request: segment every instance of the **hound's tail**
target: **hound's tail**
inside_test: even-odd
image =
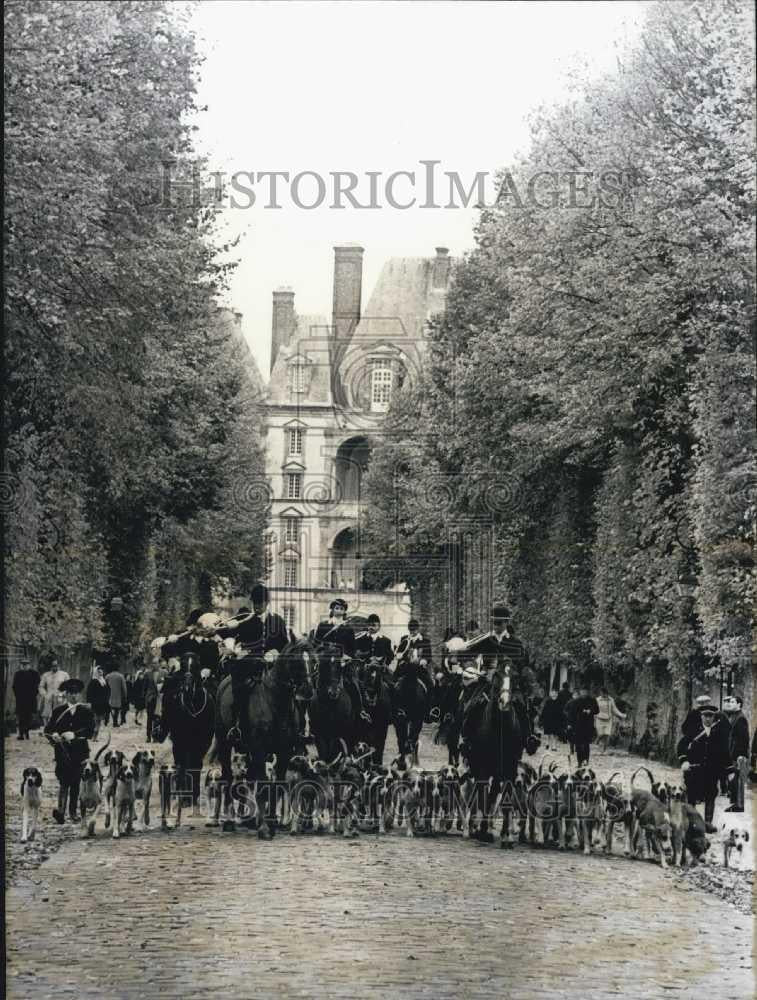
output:
[[[650,781],[650,785],[654,784],[654,779],[650,771],[647,767],[642,765],[636,769],[633,773],[631,777],[631,787],[634,787],[634,780],[637,774],[641,771],[646,773]]]

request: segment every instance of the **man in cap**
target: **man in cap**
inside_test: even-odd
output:
[[[729,745],[730,767],[732,773],[729,788],[730,806],[724,811],[729,812],[744,812],[744,795],[745,785],[748,775],[748,766],[750,742],[748,721],[742,710],[743,700],[741,696],[734,693],[724,701],[724,710],[730,724],[729,737]]]
[[[18,740],[29,739],[29,732],[36,707],[40,680],[39,673],[31,667],[29,659],[23,658],[21,663],[13,678],[13,690],[15,699],[18,728]]]
[[[378,659],[387,667],[392,660],[394,653],[390,639],[381,633],[381,624],[379,616],[375,613],[368,615],[367,624],[367,630],[361,633],[356,640],[356,654],[367,662],[371,659]]]
[[[695,806],[703,801],[706,832],[713,833],[717,831],[712,822],[719,781],[730,765],[729,742],[729,725],[723,714],[718,712],[708,695],[706,700],[702,697],[698,698],[695,711],[698,718],[692,721],[688,716],[684,723],[684,733],[677,748],[689,804]],[[696,722],[699,730],[691,736]]]
[[[69,802],[69,817],[72,822],[77,822],[79,818],[77,814],[81,768],[82,762],[89,757],[89,739],[93,738],[95,727],[95,717],[89,705],[80,703],[81,694],[84,688],[83,682],[75,677],[62,682],[59,690],[66,702],[56,707],[44,731],[54,747],[55,761],[55,775],[59,782],[58,808],[53,810],[53,816],[60,825],[64,822],[67,798]]]
[[[526,698],[530,693],[532,677],[523,645],[514,634],[512,626],[512,615],[510,609],[502,604],[494,604],[491,610],[491,630],[470,646],[468,651],[470,656],[479,658],[482,672],[479,682],[471,685],[470,666],[463,675],[463,682],[469,685],[463,693],[466,707],[466,722],[464,729],[468,729],[469,721],[483,704],[487,686],[496,670],[503,670],[505,666],[511,665],[512,702],[518,718],[524,745],[532,735],[530,721],[526,706]]]
[[[395,680],[408,673],[416,673],[421,681],[427,683],[431,677],[432,649],[430,639],[422,634],[419,621],[412,617],[408,623],[408,633],[402,636],[396,650],[398,665],[395,674]]]
[[[229,741],[246,748],[249,740],[247,712],[250,683],[259,677],[266,663],[273,662],[288,644],[287,628],[283,619],[268,609],[269,591],[261,582],[252,587],[251,593],[252,611],[250,615],[216,630],[216,634],[222,638],[235,638],[237,645],[237,656],[229,664],[233,700],[232,725],[228,735]]]

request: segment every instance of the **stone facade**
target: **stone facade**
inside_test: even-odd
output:
[[[396,642],[410,615],[409,595],[403,583],[378,591],[364,588],[361,546],[361,483],[393,393],[407,379],[414,379],[423,361],[426,321],[443,309],[452,263],[444,247],[428,258],[393,258],[386,262],[364,310],[362,306],[363,247],[350,244],[335,247],[332,316],[296,315],[293,290],[283,287],[273,292],[271,372],[266,401],[266,472],[272,500],[270,530],[267,542],[266,578],[274,607],[299,634],[311,630],[327,613],[330,600],[341,595],[349,602],[350,613],[379,613],[385,630]]]

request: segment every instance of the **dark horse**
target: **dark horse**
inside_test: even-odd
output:
[[[162,828],[166,828],[166,812],[170,812],[170,798],[173,790],[177,798],[177,810],[176,827],[180,825],[183,798],[191,795],[192,806],[197,806],[200,793],[200,776],[204,758],[212,742],[215,704],[212,696],[203,685],[200,676],[200,660],[192,654],[187,654],[185,661],[185,670],[169,675],[165,682],[162,695],[162,717],[156,734],[161,741],[169,734],[172,744],[175,771],[174,775],[175,787],[171,789],[169,784],[162,799]]]
[[[270,788],[260,788],[266,780],[266,761],[276,755],[276,780],[283,780],[297,741],[296,699],[309,700],[312,696],[307,640],[299,640],[288,644],[274,662],[268,666],[252,684],[247,704],[247,731],[249,735],[247,748],[249,764],[247,778],[251,785],[255,783],[258,824],[258,836],[269,841],[274,834],[276,802]],[[226,738],[232,724],[233,701],[230,676],[222,680],[218,690],[215,726],[216,753],[221,764],[224,787],[229,790],[232,782],[231,763],[231,747]],[[229,820],[224,826],[225,830],[233,829],[233,823]]]
[[[503,671],[495,670],[489,683],[488,698],[482,712],[466,722],[464,729],[467,758],[471,773],[477,784],[463,836],[470,836],[473,824],[472,815],[476,804],[481,804],[483,819],[476,839],[491,843],[494,839],[489,830],[489,809],[502,790],[511,797],[524,744],[522,729],[517,708],[511,697],[509,667],[505,667]],[[503,821],[500,838],[500,847],[512,847],[510,836],[510,809],[503,809]]]
[[[318,664],[318,675],[314,697],[309,706],[310,720],[320,760],[331,761],[340,751],[344,752],[343,742],[349,752],[357,741],[356,722],[352,701],[344,686],[345,668],[342,662],[342,650],[332,644],[319,647]]]
[[[370,746],[374,748],[373,763],[379,766],[383,764],[384,749],[392,710],[390,689],[386,679],[386,669],[380,661],[372,660],[367,663],[362,671],[362,686],[364,707],[372,721],[362,723],[362,739]]]
[[[405,674],[395,683],[393,699],[393,720],[397,738],[399,753],[412,755],[413,763],[418,764],[418,744],[420,734],[426,714],[428,702],[428,690],[425,684],[412,674]]]
[[[459,746],[461,719],[459,704],[462,685],[459,674],[449,674],[444,680],[439,689],[439,703],[440,721],[434,739],[434,743],[446,745],[448,750],[448,764],[458,765],[460,757]]]

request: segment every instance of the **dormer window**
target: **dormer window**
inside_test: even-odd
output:
[[[304,356],[299,355],[291,359],[289,366],[289,382],[291,393],[301,395],[308,392],[309,368],[309,364],[308,359]]]
[[[385,412],[389,409],[393,384],[393,372],[391,360],[383,359],[374,359],[372,363],[371,376],[371,412]]]

